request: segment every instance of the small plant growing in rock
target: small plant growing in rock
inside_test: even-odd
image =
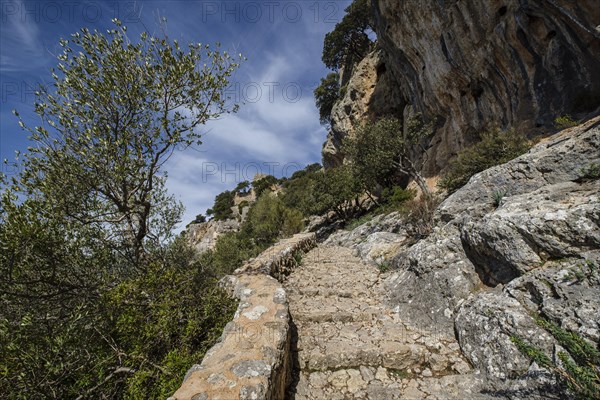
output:
[[[563,278],[563,282],[575,281],[572,283],[578,283],[582,282],[587,279],[593,279],[597,274],[598,268],[594,262],[590,260],[586,260],[585,263],[577,265],[568,272]]]
[[[391,270],[392,269],[392,265],[388,261],[384,261],[382,262],[377,264],[377,266],[378,268],[381,273],[385,273]]]
[[[580,176],[579,180],[586,181],[591,180],[595,180],[600,179],[600,164],[594,163],[586,167],[579,170]]]
[[[505,195],[506,195],[506,191],[502,190],[495,190],[492,194],[493,205],[497,208],[502,204],[502,201]]]
[[[600,399],[600,351],[593,345],[574,332],[567,331],[556,324],[538,316],[535,322],[550,333],[567,352],[563,351],[558,352],[557,356],[558,360],[553,360],[540,349],[528,343],[516,336],[511,336],[511,341],[516,345],[520,352],[540,366],[547,369],[556,375],[578,399]]]
[[[302,261],[303,253],[300,251],[295,251],[292,256],[297,266],[301,265]]]
[[[466,184],[473,175],[496,165],[502,164],[511,160],[525,153],[531,146],[531,144],[524,135],[518,133],[514,130],[503,132],[496,130],[480,133],[480,141],[472,146],[459,152],[456,159],[451,162],[447,172],[443,175],[438,184],[439,187],[451,193],[457,190]]]
[[[566,116],[562,116],[555,118],[554,123],[556,128],[561,130],[573,127],[579,124],[579,121],[574,120],[570,115],[564,115]]]

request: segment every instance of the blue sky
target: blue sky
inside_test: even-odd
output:
[[[50,68],[55,67],[59,40],[84,27],[101,30],[111,28],[111,18],[117,17],[123,21],[132,36],[144,30],[157,31],[157,19],[166,17],[168,37],[184,42],[221,43],[222,48],[234,54],[241,53],[247,58],[233,79],[228,94],[244,103],[237,114],[224,116],[201,129],[205,133],[202,146],[177,153],[168,163],[168,187],[186,206],[184,224],[211,206],[215,195],[243,180],[250,180],[257,171],[286,177],[312,162],[320,162],[320,151],[327,132],[320,124],[312,92],[327,71],[320,60],[323,38],[343,16],[343,11],[350,1],[171,1],[102,1],[2,0],[0,32],[0,75],[1,93],[0,126],[0,159],[13,159],[15,150],[24,150],[28,144],[25,132],[21,131],[10,111],[17,108],[25,120],[35,124],[33,91],[39,82],[50,82]],[[15,172],[3,165],[3,172],[10,174]]]

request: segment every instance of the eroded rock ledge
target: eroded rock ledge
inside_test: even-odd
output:
[[[230,275],[222,279],[221,284],[231,295],[240,300],[234,319],[226,326],[219,342],[208,351],[200,365],[194,365],[188,372],[182,385],[169,400],[244,399],[283,399],[290,372],[290,330],[287,294],[278,280],[289,273],[296,263],[296,254],[305,252],[316,246],[315,234],[301,234],[281,241]]]

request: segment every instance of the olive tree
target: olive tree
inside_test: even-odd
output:
[[[59,43],[62,48],[57,69],[52,71],[53,85],[39,88],[34,108],[40,122],[34,127],[19,117],[19,123],[30,135],[31,144],[22,162],[21,173],[10,178],[0,177],[0,391],[21,398],[123,398],[123,382],[150,365],[152,371],[168,370],[144,340],[148,338],[179,338],[163,324],[148,322],[165,310],[178,310],[164,318],[174,330],[187,324],[171,322],[180,318],[187,302],[196,310],[204,292],[192,287],[187,296],[181,287],[201,280],[197,273],[192,280],[183,272],[195,271],[186,255],[175,270],[168,259],[170,244],[165,244],[174,223],[180,219],[182,207],[166,192],[164,166],[176,150],[201,143],[201,126],[211,119],[238,108],[222,95],[240,60],[207,45],[193,44],[184,47],[175,41],[145,33],[131,41],[124,26],[116,19],[114,28],[105,33],[84,29]],[[125,296],[117,302],[123,308],[139,312],[141,324],[111,305],[109,301],[124,284],[140,297]],[[166,283],[185,276],[174,288],[179,296],[168,296],[169,306],[160,307],[156,297],[165,292],[165,284],[154,285],[162,275]],[[140,289],[136,282],[147,278],[149,285]],[[191,319],[201,325],[194,331],[203,331],[202,320]],[[157,348],[171,350],[162,344]],[[170,250],[177,256],[183,252]]]
[[[372,193],[377,187],[390,187],[398,173],[403,174],[413,179],[426,197],[430,197],[430,192],[426,183],[420,172],[422,164],[415,164],[409,152],[413,146],[419,147],[423,162],[426,158],[426,151],[421,145],[421,141],[433,133],[433,122],[427,123],[418,115],[406,121],[406,132],[401,121],[394,118],[383,118],[375,122],[369,122],[358,128],[355,137],[345,141],[344,148],[352,162],[352,168],[357,179],[367,191]]]
[[[150,238],[155,241],[168,233],[181,214],[181,209],[166,192],[164,166],[175,150],[201,143],[200,127],[209,120],[238,109],[223,94],[240,60],[204,44],[189,44],[186,48],[166,37],[156,37],[144,32],[135,43],[128,38],[126,27],[114,19],[115,27],[106,34],[84,29],[59,43],[62,48],[57,69],[52,71],[53,87],[41,87],[36,93],[35,112],[40,118],[40,125],[32,127],[20,120],[21,126],[31,133],[32,146],[25,162],[21,185],[31,195],[38,191],[69,219],[104,228],[115,248],[138,266]]]

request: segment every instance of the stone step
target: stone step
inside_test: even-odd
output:
[[[471,375],[452,375],[437,377],[428,377],[428,369],[415,371],[408,374],[380,367],[376,368],[364,366],[358,368],[344,369],[333,371],[319,371],[301,374],[293,397],[297,400],[314,400],[329,399],[334,400],[359,399],[382,400],[418,400],[422,399],[435,400],[461,399],[490,400],[495,398],[493,394],[480,394],[482,379]]]
[[[294,321],[299,322],[340,322],[363,321],[370,321],[383,313],[382,308],[377,306],[375,301],[369,299],[338,297],[335,302],[327,301],[323,301],[322,297],[306,297],[296,300],[291,297],[290,304],[290,312],[293,316]]]
[[[454,337],[438,337],[435,332],[426,331],[406,325],[398,314],[389,309],[384,303],[385,290],[381,284],[379,271],[353,255],[350,249],[332,246],[314,249],[305,256],[300,267],[294,270],[285,283],[288,295],[290,314],[296,326],[297,338],[293,351],[298,364],[295,399],[399,399],[425,393],[420,399],[430,395],[410,381],[420,379],[441,379],[445,376],[461,376],[470,372],[471,368],[462,355]]]
[[[333,370],[344,368],[357,368],[361,365],[375,367],[381,366],[402,371],[415,368],[423,368],[429,361],[429,353],[424,346],[413,344],[409,345],[391,341],[385,341],[378,344],[357,341],[333,340],[328,343],[317,348],[298,350],[298,360],[302,370],[314,371]]]
[[[329,298],[336,298],[334,297],[352,299],[363,302],[369,302],[369,300],[373,300],[367,288],[354,287],[343,288],[345,287],[315,287],[311,286],[305,288],[293,287],[287,289],[288,297],[294,301],[304,302],[308,299],[313,299],[317,302],[317,298],[324,303],[335,301]]]
[[[359,321],[338,321],[314,322],[306,321],[296,322],[298,335],[297,350],[301,368],[311,370],[336,369],[343,367],[355,367],[360,365],[379,366],[401,370],[428,365],[435,374],[450,373],[467,373],[471,368],[461,354],[457,343],[452,339],[432,337],[429,333],[421,332],[389,319],[382,320],[376,317]]]

